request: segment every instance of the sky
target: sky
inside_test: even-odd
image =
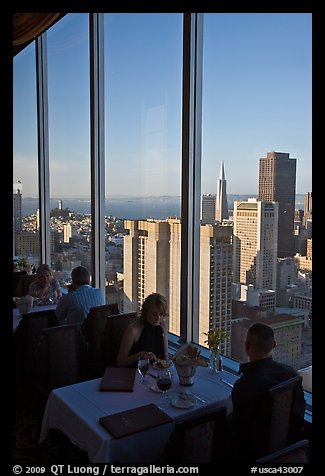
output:
[[[215,193],[221,160],[224,162],[228,194],[256,194],[258,190],[258,173],[259,159],[271,151],[286,152],[297,159],[296,193],[306,193],[312,189],[312,16],[308,13],[209,13],[204,15],[202,106],[202,146],[201,193]],[[105,117],[106,197],[181,195],[182,44],[182,15],[177,13],[117,14],[105,14],[104,24],[105,72]],[[69,14],[47,32],[48,51],[50,188],[52,197],[90,197],[89,78],[88,14]],[[14,58],[13,73],[14,82],[13,119],[14,179],[22,182],[23,196],[37,197],[36,75],[34,66],[35,48],[31,45]]]

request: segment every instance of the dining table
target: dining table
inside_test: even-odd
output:
[[[51,305],[38,306],[32,307],[30,311],[24,314],[24,315],[28,315],[33,313],[42,312],[49,310],[52,310],[56,308],[57,304],[49,304]],[[21,320],[22,316],[18,308],[13,308],[13,332],[15,332]]]
[[[207,367],[197,367],[192,386],[180,386],[176,369],[173,365],[170,369],[172,376],[172,386],[168,392],[167,407],[162,409],[172,418],[171,422],[151,428],[139,431],[120,438],[114,438],[99,422],[100,418],[153,403],[159,407],[163,401],[163,397],[156,384],[157,371],[152,367],[146,377],[148,384],[140,384],[140,374],[136,373],[133,392],[100,391],[101,378],[82,382],[52,390],[48,398],[42,421],[39,443],[41,444],[47,437],[51,429],[59,430],[69,438],[72,443],[87,452],[89,460],[93,463],[140,463],[147,464],[159,461],[177,421],[183,421],[225,407],[231,406],[231,386],[238,377],[224,370],[216,372]],[[185,400],[179,396],[185,392]]]

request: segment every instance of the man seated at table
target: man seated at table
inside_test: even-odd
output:
[[[296,371],[290,366],[274,361],[271,355],[276,345],[273,329],[264,323],[256,322],[249,327],[245,343],[245,349],[250,362],[240,364],[239,372],[243,375],[235,382],[232,392],[232,399],[233,409],[229,419],[233,440],[233,455],[239,459],[253,461],[259,457],[265,455],[267,450],[265,446],[268,433],[267,428],[268,422],[259,421],[259,427],[263,434],[256,434],[256,428],[253,424],[259,404],[265,397],[269,388],[298,375]],[[302,385],[297,392],[294,412],[297,432],[302,432],[305,408],[306,404]],[[303,437],[298,434],[297,439]]]
[[[83,266],[78,266],[71,271],[72,284],[70,285],[68,294],[62,296],[56,308],[55,313],[60,324],[77,324],[81,326],[91,307],[101,306],[105,304],[105,299],[102,290],[95,288],[90,285],[90,274],[87,268]]]

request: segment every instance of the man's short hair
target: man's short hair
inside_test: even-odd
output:
[[[248,334],[252,337],[252,344],[255,350],[260,352],[267,353],[271,352],[274,346],[274,333],[272,328],[266,324],[260,322],[256,322],[250,326],[248,330]]]
[[[90,275],[89,271],[86,267],[82,266],[78,266],[72,270],[71,275],[73,284],[79,286],[87,284],[90,284]]]

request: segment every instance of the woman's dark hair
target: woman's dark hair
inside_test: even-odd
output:
[[[76,286],[82,286],[80,285],[90,284],[90,275],[89,271],[86,267],[82,266],[77,266],[79,267],[74,268],[71,273],[72,281]]]
[[[161,312],[164,316],[166,316],[168,312],[168,305],[166,300],[165,297],[158,293],[153,293],[149,295],[148,295],[144,302],[143,301],[141,312],[141,318],[146,320],[149,309],[152,305],[154,305],[158,306]]]

